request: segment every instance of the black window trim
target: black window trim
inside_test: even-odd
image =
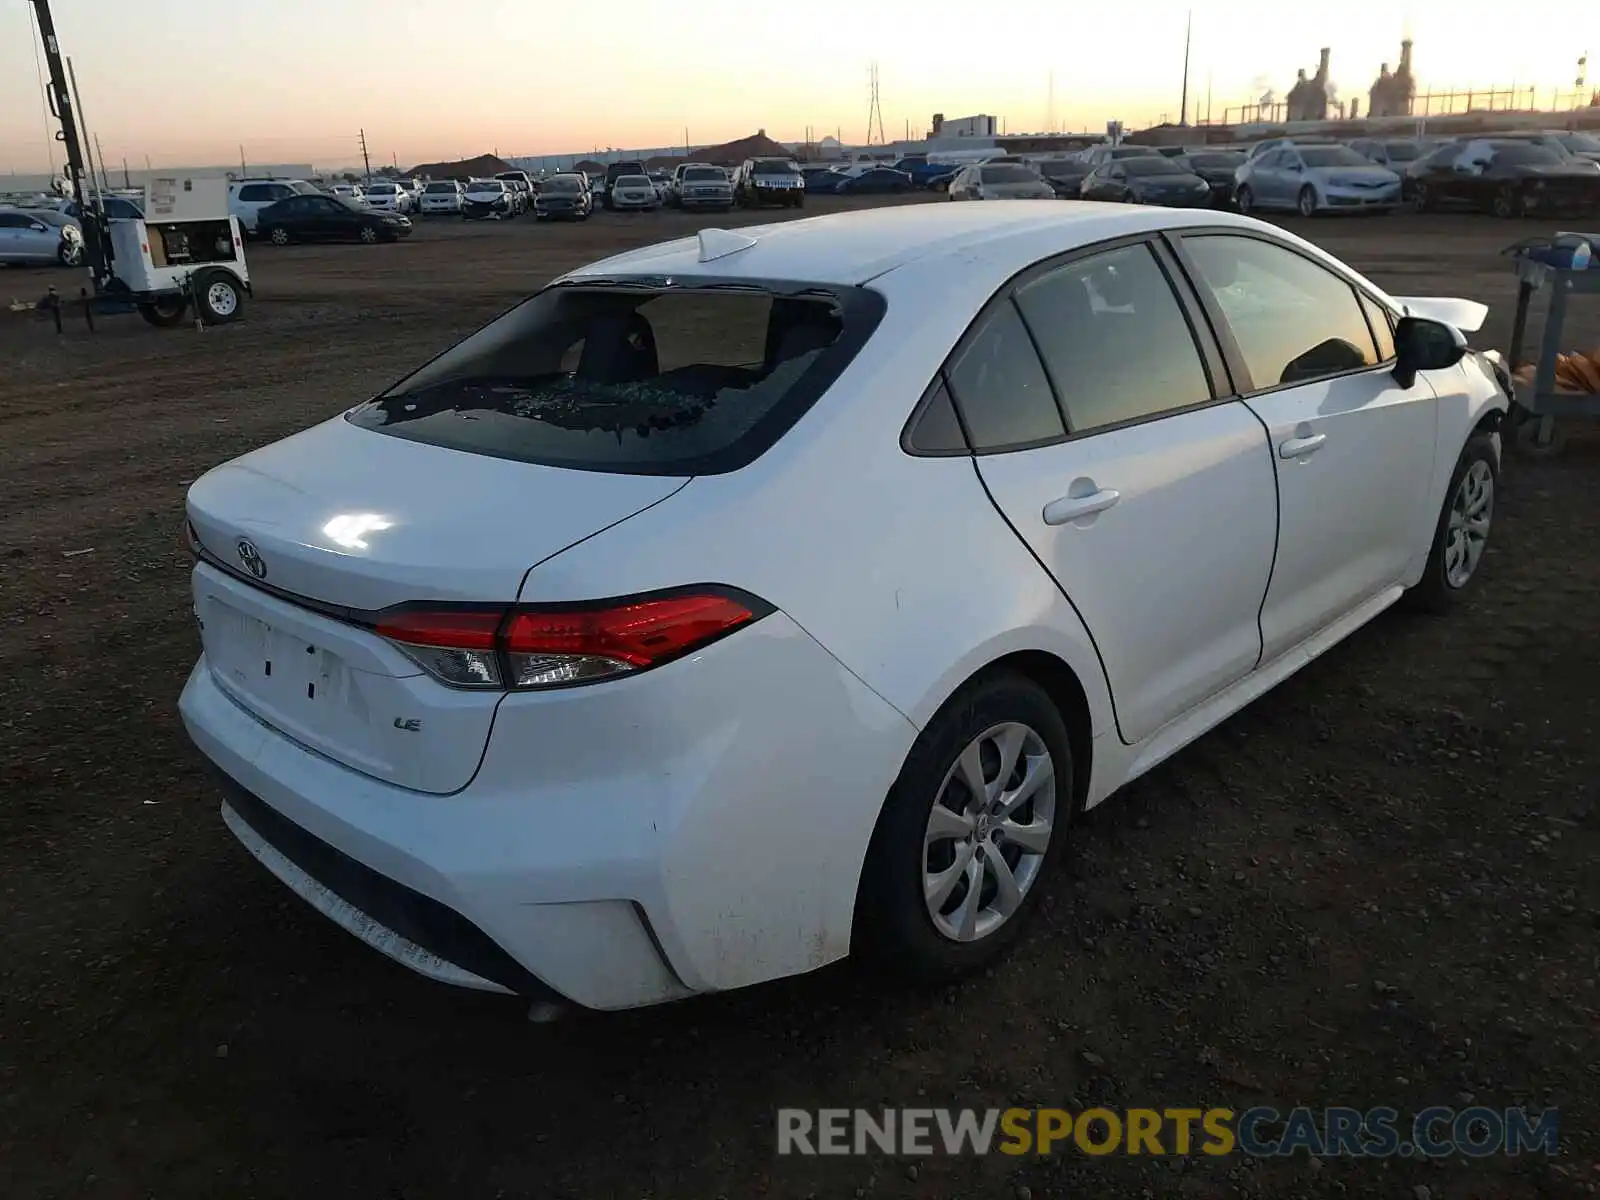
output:
[[[1075,441],[1235,401],[1241,398],[1229,359],[1203,309],[1203,299],[1166,238],[1167,230],[1155,230],[1120,236],[1081,246],[1029,264],[1000,285],[972,318],[935,373],[903,427],[900,439],[902,452],[914,457],[990,456],[1044,448]],[[1140,245],[1147,246],[1166,280],[1189,330],[1211,398],[1081,430],[1073,429],[1059,390],[1015,295],[1035,279],[1086,259]],[[949,385],[948,373],[1000,305],[1012,304],[1037,356],[1065,431],[1062,435],[997,447],[975,448],[957,391]],[[967,450],[934,452],[913,448],[913,437],[917,425],[934,400],[943,382],[967,442]]]
[[[1248,399],[1315,383],[1392,370],[1392,360],[1308,379],[1257,387],[1229,324],[1218,303],[1203,282],[1203,275],[1183,244],[1186,238],[1222,235],[1259,241],[1291,253],[1330,274],[1351,289],[1353,299],[1365,296],[1391,315],[1391,329],[1394,315],[1390,306],[1363,287],[1344,270],[1333,267],[1302,249],[1262,231],[1230,226],[1195,226],[1165,230],[1163,236],[1184,273],[1220,347],[1240,398]],[[1357,305],[1377,353],[1377,340],[1367,321],[1365,306]]]
[[[756,288],[775,298],[830,298],[838,308],[843,329],[840,335],[798,379],[793,389],[731,445],[687,463],[682,460],[632,464],[625,470],[618,466],[514,457],[476,449],[470,453],[597,473],[655,476],[716,475],[737,472],[766,455],[836,385],[877,332],[888,306],[884,293],[868,286],[743,276],[676,277],[630,272],[612,276],[564,276],[520,299],[340,415],[352,425],[355,413],[393,394],[399,386],[493,324],[552,290],[603,290],[623,280],[631,288],[647,284],[659,295],[668,291],[716,293],[720,289]],[[380,427],[356,426],[369,431],[406,439],[406,435]]]

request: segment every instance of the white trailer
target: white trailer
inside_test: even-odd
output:
[[[208,325],[226,324],[238,318],[251,291],[242,228],[229,211],[226,179],[168,178],[151,180],[144,189],[143,220],[106,221],[104,228],[109,248],[109,281],[103,294],[108,298],[121,298],[133,303],[146,321],[155,326],[178,325],[193,304],[198,319]]]

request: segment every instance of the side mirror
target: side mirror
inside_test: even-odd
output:
[[[1406,389],[1414,386],[1419,371],[1444,369],[1453,366],[1463,358],[1468,349],[1465,337],[1456,327],[1423,318],[1403,317],[1397,322],[1395,333],[1397,361],[1392,373],[1397,382]]]

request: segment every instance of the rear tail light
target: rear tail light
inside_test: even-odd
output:
[[[467,607],[408,605],[379,614],[375,631],[393,643],[429,674],[451,687],[484,689],[538,689],[588,683],[650,669],[690,653],[772,612],[770,605],[736,589],[702,586],[609,601],[579,604]]]

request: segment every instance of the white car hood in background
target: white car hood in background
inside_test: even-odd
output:
[[[1395,296],[1394,301],[1401,306],[1406,315],[1440,322],[1454,327],[1464,333],[1478,332],[1482,327],[1488,312],[1488,306],[1482,303],[1461,298],[1443,297],[1405,297]]]

